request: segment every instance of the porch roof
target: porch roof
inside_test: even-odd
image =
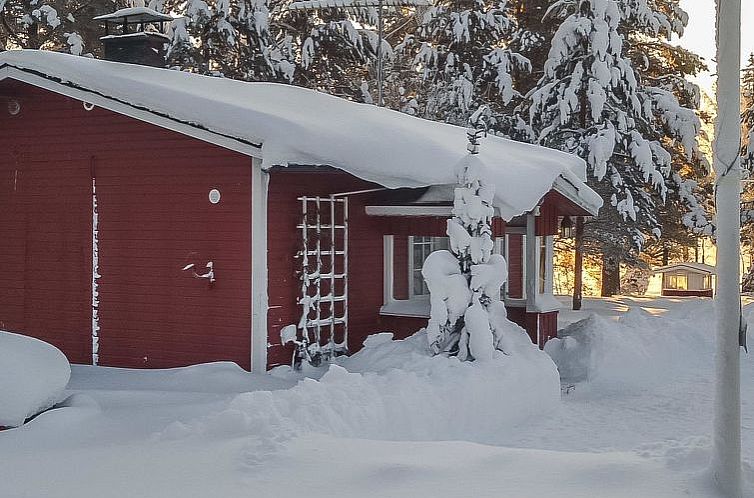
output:
[[[699,263],[683,262],[685,263],[677,263],[659,267],[654,269],[654,273],[666,273],[681,270],[686,270],[693,273],[714,274],[716,273],[716,268],[707,264]]]
[[[165,69],[112,62],[45,51],[13,50],[0,53],[0,80],[15,79],[261,159],[265,170],[275,166],[328,165],[388,188],[419,187],[456,183],[457,165],[468,156],[466,130],[460,127],[429,121],[372,105],[355,103],[319,92],[288,85],[269,83],[250,83]],[[496,188],[495,204],[503,218],[509,219],[533,209],[560,177],[576,186],[579,195],[598,209],[603,201],[585,183],[585,164],[578,156],[494,136],[483,139],[478,157],[487,178]]]

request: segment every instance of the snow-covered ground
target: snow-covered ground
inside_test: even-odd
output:
[[[349,360],[317,380],[299,382],[290,375],[262,376],[245,373],[229,363],[153,372],[74,366],[69,388],[72,395],[62,408],[48,411],[21,428],[0,432],[0,497],[30,496],[65,497],[321,496],[502,497],[714,496],[703,475],[709,459],[713,390],[713,309],[710,300],[619,298],[610,300],[587,300],[584,312],[564,312],[563,324],[596,314],[588,333],[574,333],[573,352],[590,351],[588,381],[564,383],[560,402],[550,390],[546,362],[533,352],[528,365],[539,364],[543,378],[500,379],[523,368],[511,358],[483,368],[446,361],[439,366],[416,354],[411,343],[397,344],[376,338],[369,353]],[[754,359],[742,357],[744,457],[754,463],[754,384]],[[394,369],[406,358],[416,359],[408,369]],[[746,473],[750,493],[753,472],[747,463]],[[587,345],[581,338],[590,334],[599,338]],[[479,380],[490,376],[494,389]],[[463,383],[476,389],[459,393]]]

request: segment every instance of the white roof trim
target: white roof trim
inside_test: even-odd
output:
[[[90,91],[73,87],[43,76],[9,66],[0,68],[0,80],[11,79],[23,82],[37,87],[109,110],[138,120],[210,143],[251,157],[262,158],[261,146],[244,142],[236,139],[199,128],[195,125],[172,119],[109,97]]]
[[[375,205],[365,207],[366,215],[373,216],[409,217],[436,216],[450,216],[452,213],[452,206],[437,206],[407,205]]]
[[[677,263],[653,269],[655,273],[666,273],[679,270],[690,270],[691,272],[703,274],[716,274],[716,268],[712,266],[700,263]]]
[[[593,216],[597,216],[601,206],[592,202],[594,193],[592,190],[587,198],[576,185],[561,174],[561,175],[556,178],[553,185],[553,189],[577,205],[583,208]]]

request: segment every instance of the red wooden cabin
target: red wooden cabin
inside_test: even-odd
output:
[[[465,153],[465,130],[293,87],[222,80],[166,70],[36,51],[9,51],[0,57],[0,329],[29,334],[58,346],[72,362],[129,367],[164,368],[220,360],[234,361],[246,369],[261,370],[291,361],[291,347],[280,345],[280,332],[290,325],[319,332],[355,352],[368,334],[389,330],[402,338],[425,326],[429,309],[426,288],[418,276],[425,255],[444,244],[445,226],[452,202],[453,167]],[[510,318],[522,325],[539,345],[557,333],[557,304],[552,295],[552,239],[563,216],[594,216],[602,201],[583,182],[583,162],[571,156],[490,136],[481,146],[498,191],[499,215],[494,225],[498,248],[508,259],[510,278],[504,290]]]

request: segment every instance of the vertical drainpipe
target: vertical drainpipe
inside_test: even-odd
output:
[[[269,173],[262,170],[262,159],[252,158],[251,190],[252,194],[251,233],[252,282],[251,289],[252,298],[251,307],[252,312],[251,329],[251,371],[258,373],[266,373],[267,367],[268,330],[267,324],[268,312],[268,289],[267,242]]]

